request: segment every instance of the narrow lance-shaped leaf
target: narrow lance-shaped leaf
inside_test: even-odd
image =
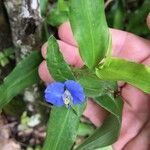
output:
[[[85,64],[90,68],[94,68],[105,56],[107,52],[108,46],[109,37],[109,33],[105,17],[104,10],[104,1],[102,0],[94,0],[94,2],[91,0],[70,0],[70,6],[69,17],[73,33],[79,47],[80,54]]]
[[[75,150],[93,150],[97,148],[104,147],[106,146],[114,143],[118,136],[118,130],[120,127],[120,125],[117,119],[114,115],[112,115],[108,117],[105,121],[103,125],[95,131],[93,135],[92,135],[83,143]]]
[[[93,150],[97,148],[99,148],[113,144],[117,139],[119,134],[121,123],[122,102],[120,98],[114,99],[110,96],[108,95],[102,95],[104,96],[97,97],[94,99],[97,104],[98,104],[104,108],[109,112],[112,114],[106,119],[101,127],[97,129],[96,130],[87,140],[80,145],[79,146],[76,150]]]
[[[48,127],[46,139],[43,149],[44,150],[51,150],[49,149],[56,150],[70,150],[71,146],[72,147],[76,137],[79,125],[80,117],[83,112],[85,106],[83,105],[79,105],[78,108],[78,114],[81,114],[78,116],[74,113],[73,109],[68,109],[64,107],[53,107],[51,112],[50,117],[48,124]]]
[[[150,93],[150,68],[142,64],[138,64],[133,62],[129,62],[129,61],[117,58],[111,58],[108,62],[96,69],[96,75],[100,78],[106,80],[116,81],[121,80],[127,82],[136,87],[142,90],[147,93]]]
[[[69,66],[65,61],[62,55],[59,50],[59,47],[56,40],[52,35],[48,40],[48,47],[46,59],[47,63],[48,69],[54,79],[57,81],[63,82],[67,80],[75,80],[75,78]]]
[[[36,52],[31,53],[28,57],[21,61],[11,73],[4,79],[4,83],[0,86],[0,109],[4,107],[7,103],[9,103],[12,98],[17,95],[21,92],[27,87],[39,82],[38,69],[38,67],[42,59],[42,58],[39,51],[34,51]]]
[[[81,114],[82,114],[85,107],[85,103],[81,105],[75,105],[69,109],[68,109],[64,107],[52,107],[50,117],[48,122],[48,126],[46,140],[44,144],[43,150],[51,150],[49,149],[56,150],[71,150],[69,149],[73,146],[77,133]],[[56,40],[54,37],[50,37],[48,41],[48,45],[47,58],[46,58],[49,71],[54,79],[57,81],[63,82],[67,80],[75,80],[75,78],[69,66],[65,61],[60,51]]]
[[[42,0],[38,1],[40,2],[40,8],[41,14],[44,18],[46,16],[48,4],[48,0]]]

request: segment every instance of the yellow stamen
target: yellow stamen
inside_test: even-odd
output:
[[[65,105],[69,105],[70,104],[70,100],[69,99],[65,99],[64,102]]]

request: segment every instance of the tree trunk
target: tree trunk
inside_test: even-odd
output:
[[[18,62],[22,59],[29,53],[33,50],[38,48],[39,50],[42,43],[41,37],[42,33],[41,34],[42,28],[42,18],[40,14],[40,8],[38,0],[4,0],[4,2],[7,12],[11,29],[12,36],[12,40],[16,50],[15,53],[16,57],[15,55],[16,62]],[[25,90],[24,95],[24,100],[26,100],[33,103],[36,99],[38,99],[39,94],[38,93],[38,87],[39,86],[35,85],[34,86]]]
[[[29,52],[34,48],[39,47],[41,43],[41,37],[42,19],[40,13],[39,3],[38,0],[4,0],[4,3],[7,10],[8,15],[11,28],[13,43],[18,50],[16,52],[16,56],[17,60],[21,60],[19,59],[22,58]]]

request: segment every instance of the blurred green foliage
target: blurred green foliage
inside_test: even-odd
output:
[[[14,59],[14,54],[15,52],[13,48],[8,48],[6,49],[2,49],[4,50],[0,52],[0,65],[3,67],[7,65],[9,63],[9,59]]]
[[[136,34],[145,37],[150,37],[149,34],[149,30],[146,24],[146,18],[148,14],[150,11],[150,1],[148,0],[111,0],[107,5],[105,9],[107,21],[109,27],[114,28],[125,30]],[[54,26],[58,26],[62,23],[68,20],[68,0],[64,1],[64,3],[60,0],[51,7],[53,8],[48,9],[47,12],[48,12],[46,16],[45,15],[48,24]],[[58,6],[63,5],[60,7]],[[107,2],[107,0],[106,0],[106,4]]]
[[[149,30],[147,26],[146,21],[147,16],[150,11],[150,1],[148,0],[113,0],[106,8],[106,14],[108,25],[113,28],[122,29],[131,32],[140,36],[146,37],[150,37]]]

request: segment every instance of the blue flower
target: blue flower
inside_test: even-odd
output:
[[[82,87],[79,83],[72,80],[67,80],[67,81],[63,83],[59,82],[54,82],[48,85],[45,91],[45,98],[47,102],[51,103],[56,106],[61,106],[65,105],[67,108],[71,106],[73,104],[78,104],[82,103],[85,99],[85,96],[84,91]]]

